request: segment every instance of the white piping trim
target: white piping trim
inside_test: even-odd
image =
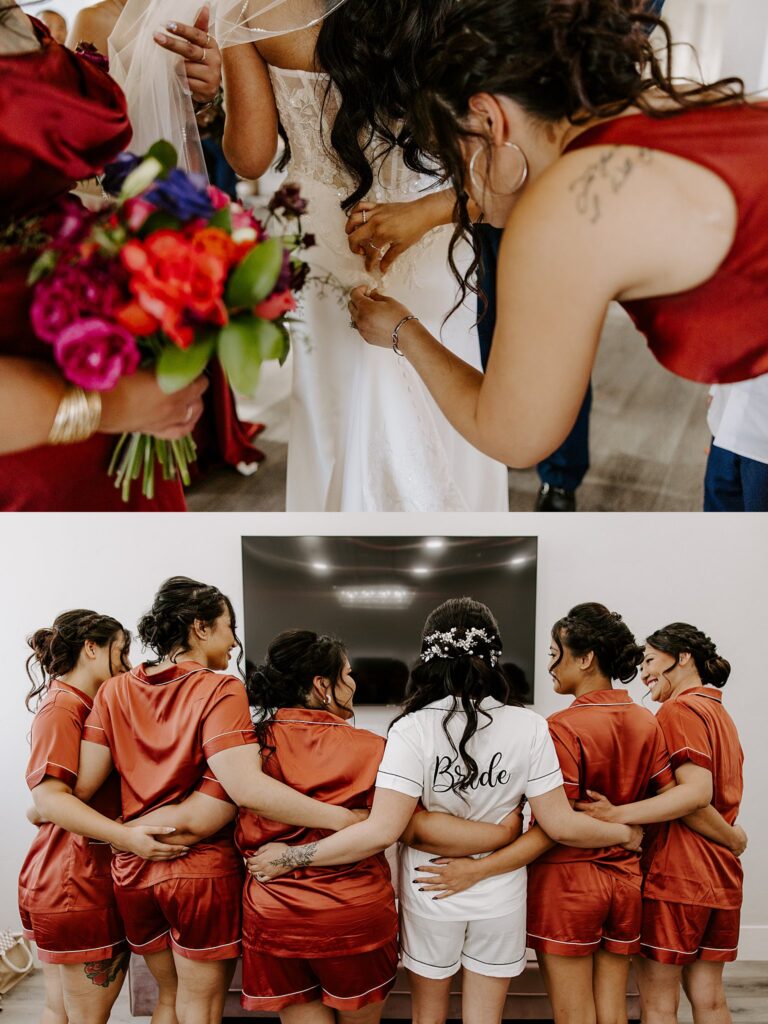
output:
[[[38,950],[48,953],[55,954],[62,954],[92,952],[103,949],[110,949],[118,946],[128,941],[124,938],[113,942],[103,944],[97,947],[92,947],[70,950],[51,950],[37,945]]]
[[[196,674],[206,670],[201,667],[201,668],[189,671],[181,675],[166,681],[166,683],[181,681],[191,675]],[[137,674],[137,670],[133,670],[128,674],[138,682],[152,684],[153,679],[153,675],[147,675],[146,678],[142,678]],[[162,675],[166,670],[162,670],[161,672],[153,674],[156,675]]]
[[[698,947],[692,951],[683,951],[666,947],[658,947],[641,940],[641,945],[649,948],[673,952],[683,955],[690,956],[695,956],[698,951]]]
[[[40,771],[44,771],[49,765],[52,765],[61,768],[76,777],[78,772],[67,766],[48,760],[36,768],[25,777],[25,781],[27,781]]]
[[[204,741],[203,747],[207,746],[215,740],[224,736],[236,734],[252,734],[252,730],[246,729],[240,730],[233,730],[221,733],[214,736]]]
[[[280,999],[313,990],[321,987],[318,983],[301,990],[297,990],[293,992],[263,996],[253,996],[242,990],[242,993],[245,998],[255,1000],[267,1000]]]
[[[703,949],[711,951],[716,951],[729,952],[738,950],[738,946],[736,947],[725,948],[711,947],[700,946],[699,949]]]
[[[631,944],[638,941],[641,937],[641,934],[637,934],[639,935],[631,940],[622,940],[611,937],[604,935],[602,937],[603,940],[617,943],[622,944]]]
[[[90,706],[82,696],[74,692],[70,689],[61,686],[57,686],[49,692],[52,694],[59,692],[64,693],[74,697],[80,701],[89,711],[92,710],[92,703]]]
[[[701,697],[714,700],[722,705],[722,697],[719,695],[708,693],[696,693],[691,695],[695,697]],[[706,948],[705,946],[701,948]]]
[[[560,944],[585,946],[599,944],[600,943],[602,936],[589,942],[580,942],[561,940],[549,937],[538,935],[534,933],[527,932],[528,935],[534,938],[542,939],[544,941],[551,941]]]
[[[200,952],[224,948],[228,946],[239,944],[241,940],[240,938],[232,940],[228,942],[211,947],[186,947],[175,940],[172,935],[171,939],[172,943],[180,949],[182,949],[193,952]]]
[[[650,777],[650,779],[656,778],[659,775],[666,770],[672,770],[671,765],[668,761],[664,767]]]
[[[170,928],[159,934],[150,940],[142,944],[140,944],[133,942],[129,939],[127,940],[129,944],[136,950],[144,948],[149,945],[161,938],[170,933]]]
[[[710,760],[712,760],[710,755],[695,748],[692,748],[686,745],[685,747],[679,748],[675,751],[670,754],[670,757],[672,757],[677,753],[684,751],[688,751],[693,752],[700,754]]]
[[[344,1001],[359,998],[381,988],[395,979],[398,975],[394,975],[389,979],[363,992],[348,996],[343,996],[332,993],[324,988],[321,988],[323,992],[332,997]]]
[[[104,728],[100,726],[92,724],[86,724],[85,726],[84,724],[84,729],[95,729],[100,731],[105,732]]]

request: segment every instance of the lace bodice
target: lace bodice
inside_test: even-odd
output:
[[[329,141],[334,118],[339,108],[339,96],[327,75],[297,70],[287,70],[270,66],[269,71],[280,119],[290,141],[291,159],[287,173],[291,179],[322,183],[333,188],[342,199],[355,189],[351,177],[332,152]],[[435,178],[407,169],[398,150],[391,151],[383,139],[375,136],[366,153],[373,169],[374,183],[368,197],[373,201],[382,202],[413,198],[435,186]]]

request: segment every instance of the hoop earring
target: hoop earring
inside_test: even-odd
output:
[[[476,162],[482,147],[477,148],[471,157],[468,170],[470,180],[479,195],[489,194],[496,197],[503,197],[513,195],[522,188],[528,178],[529,166],[524,151],[515,143],[507,141],[503,144],[505,148],[514,149],[519,155],[521,163],[518,179],[509,191],[501,193],[487,187],[486,183],[479,183],[476,176]]]

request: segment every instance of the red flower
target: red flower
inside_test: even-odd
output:
[[[285,313],[296,310],[296,302],[291,290],[285,290],[283,291],[274,293],[265,300],[255,306],[253,310],[254,315],[267,320],[276,320]]]

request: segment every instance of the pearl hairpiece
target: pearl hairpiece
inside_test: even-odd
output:
[[[457,627],[453,627],[447,632],[435,632],[425,637],[423,641],[423,648],[419,658],[426,663],[435,657],[452,658],[478,654],[482,656],[487,653],[491,666],[495,667],[501,654],[501,650],[489,646],[499,638],[489,636],[485,629],[472,627],[464,631],[464,636],[460,638],[456,635],[458,631]],[[489,645],[487,652],[478,653],[477,649],[483,644]]]

